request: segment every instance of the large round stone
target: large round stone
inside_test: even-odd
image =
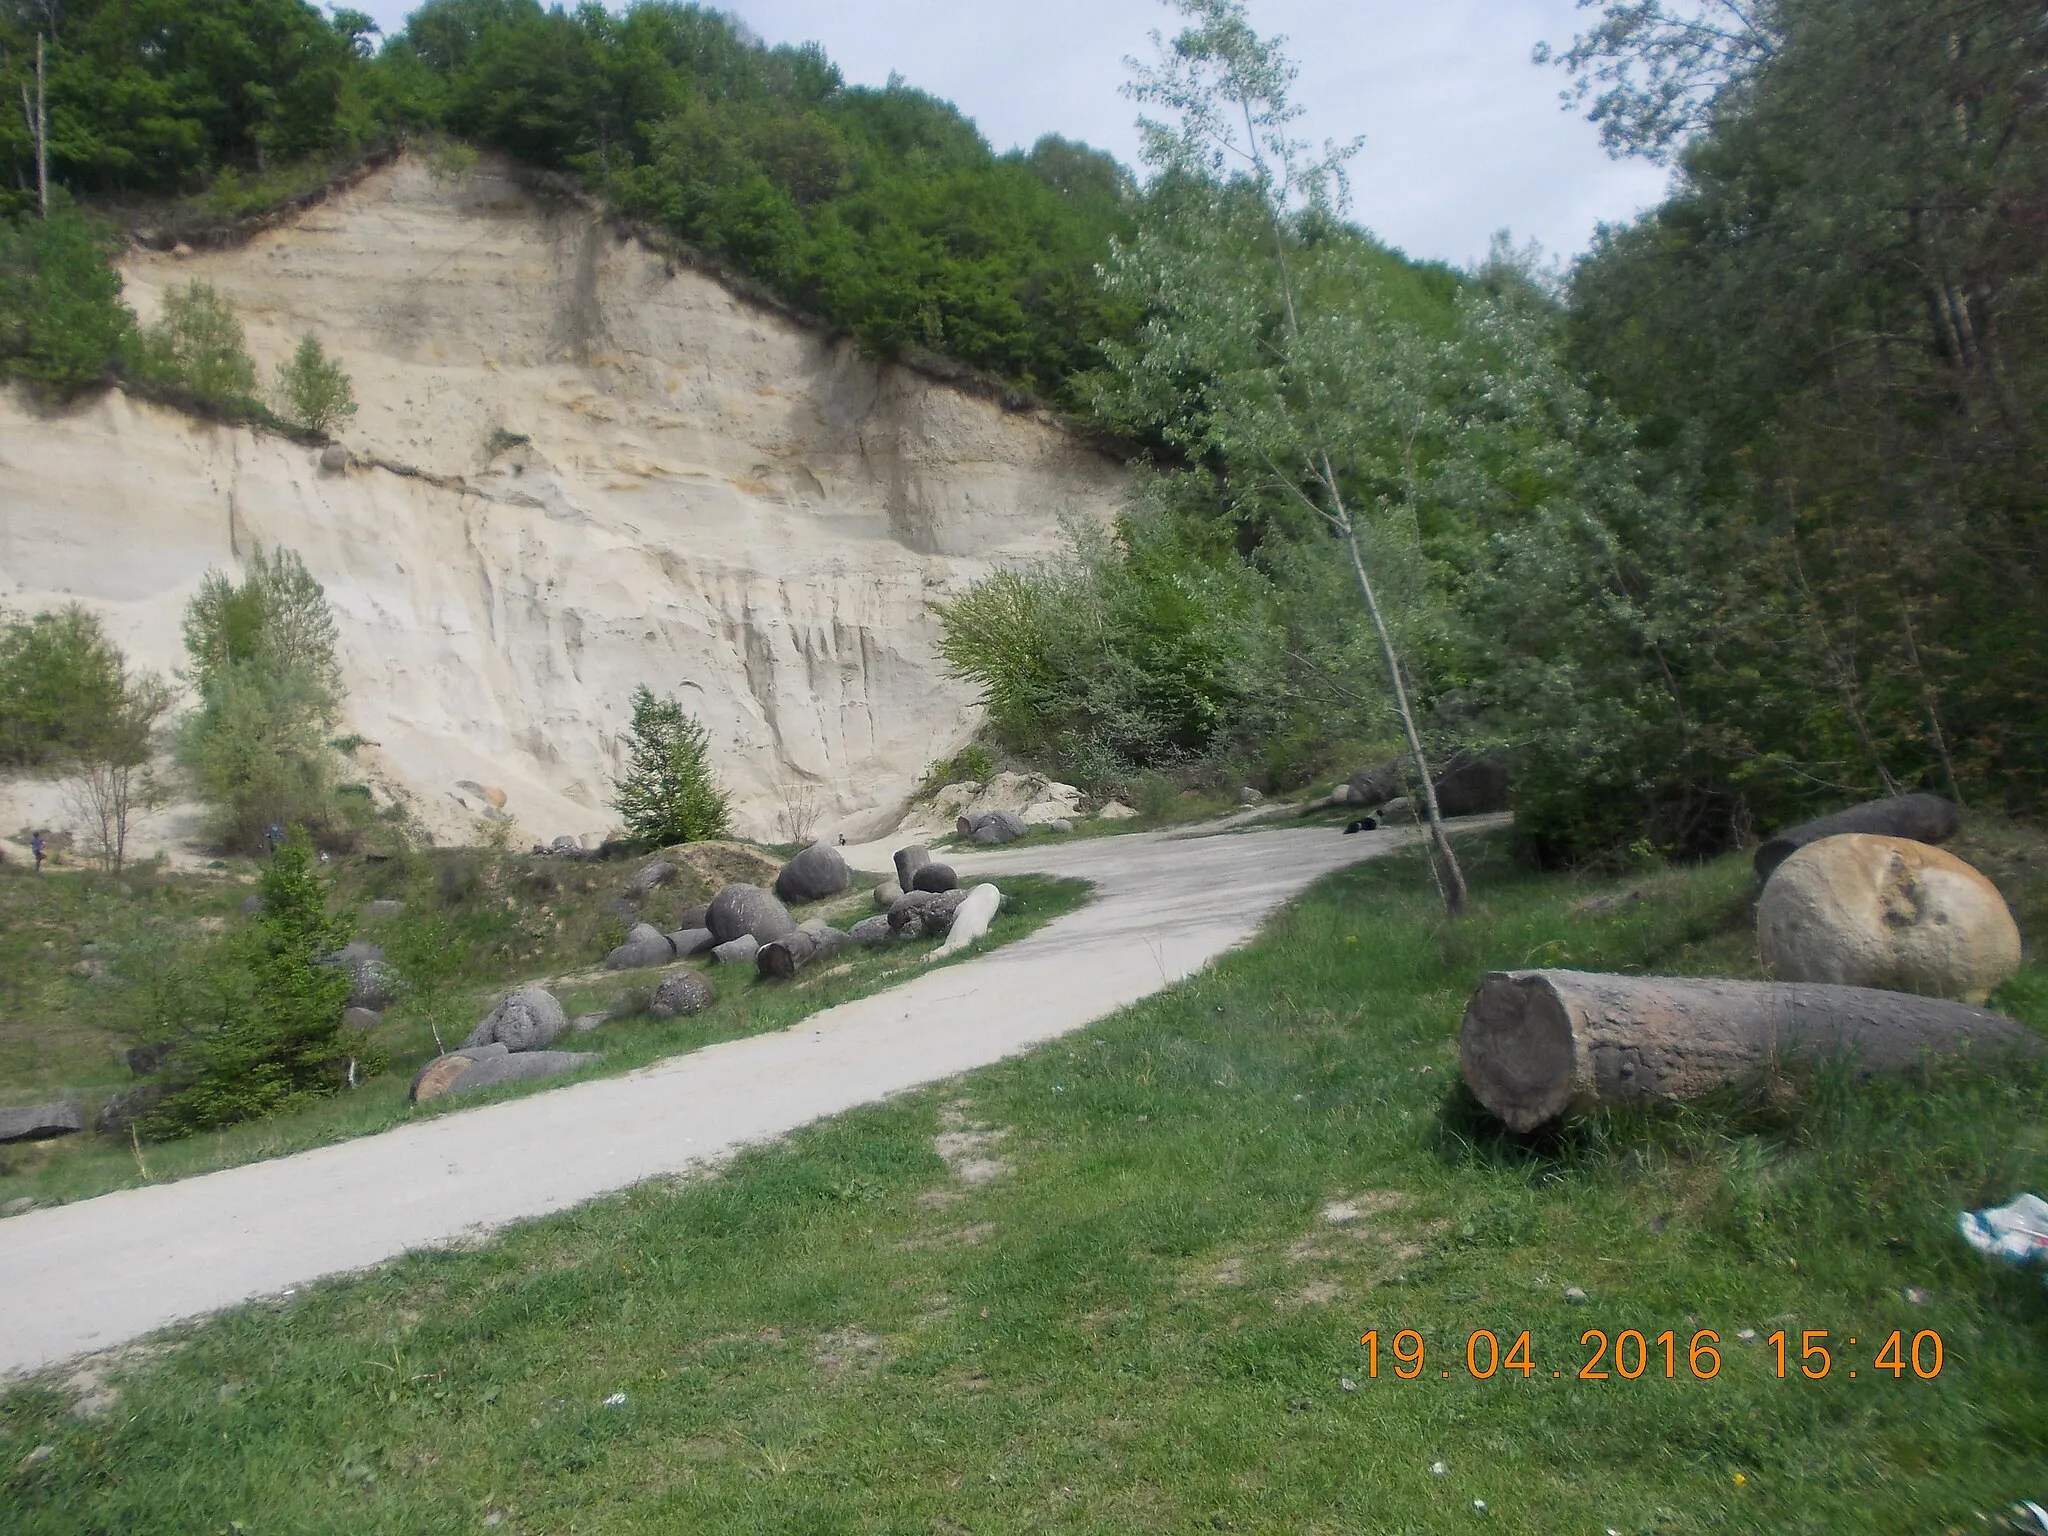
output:
[[[819,842],[804,850],[784,865],[775,882],[775,893],[783,902],[800,903],[820,900],[844,892],[851,883],[849,872],[843,857],[835,846]]]
[[[543,1049],[567,1028],[567,1017],[558,1000],[543,987],[522,987],[509,994],[463,1042],[463,1049],[498,1042],[514,1053]]]
[[[1776,979],[1882,988],[1979,1003],[2018,969],[2021,936],[1998,889],[1971,865],[1938,847],[1898,838],[1853,833],[1821,839],[1790,855],[1772,874],[1757,904],[1759,958]]]
[[[709,906],[706,923],[721,945],[748,934],[763,944],[794,932],[796,924],[781,902],[769,891],[749,884],[735,883],[723,888]]]
[[[958,885],[957,875],[951,866],[938,863],[929,863],[918,869],[913,879],[913,891],[939,893],[953,891]]]
[[[660,1019],[694,1015],[711,1006],[716,1000],[715,989],[706,977],[694,970],[683,970],[663,977],[655,989],[647,1011],[654,1017]]]

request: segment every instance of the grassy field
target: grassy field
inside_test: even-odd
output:
[[[0,1415],[0,1507],[11,1532],[87,1532],[1263,1531],[1794,1532],[1979,1530],[2014,1498],[2048,1493],[2048,1299],[2039,1278],[1982,1262],[1955,1235],[1955,1211],[2048,1185],[2048,1068],[1956,1073],[1863,1088],[1811,1077],[1670,1115],[1594,1117],[1533,1140],[1491,1130],[1458,1083],[1453,1034],[1466,991],[1486,967],[1536,963],[1742,974],[1750,969],[1747,868],[1738,860],[1606,886],[1514,872],[1496,845],[1472,849],[1473,919],[1446,929],[1412,857],[1365,866],[1322,883],[1253,946],[1167,993],[1021,1059],[811,1129],[694,1182],[649,1185],[460,1252],[424,1255],[173,1334],[100,1374],[119,1400],[80,1417],[84,1378],[17,1386]],[[1994,830],[1962,850],[2004,881],[2032,936],[2048,914],[2040,840]],[[1587,1329],[1644,1334],[1652,1362],[1640,1379],[1579,1380]],[[1940,1334],[1943,1366],[1931,1381],[1874,1368],[1890,1332]],[[1533,1370],[1473,1378],[1466,1347],[1480,1328],[1509,1348],[1526,1330]],[[2048,1026],[2048,985],[2033,965],[2000,1001]],[[1799,1374],[1803,1332],[1826,1329],[1833,1368],[1818,1382]],[[1415,1380],[1397,1378],[1394,1333],[1412,1328],[1427,1350]],[[1701,1329],[1719,1334],[1717,1375],[1696,1380],[1686,1348]],[[1586,900],[1632,888],[1642,899],[1602,916]],[[1793,1338],[1786,1380],[1767,1339],[1781,1329]],[[1654,1340],[1675,1334],[1675,1376]],[[1380,1336],[1377,1377],[1361,1336]]]
[[[592,1033],[565,1038],[562,1048],[602,1051],[604,1059],[575,1077],[609,1075],[721,1040],[782,1028],[813,1012],[880,989],[920,967],[938,939],[854,952],[790,982],[762,981],[751,968],[692,962],[712,977],[720,1001],[700,1016],[661,1021],[644,1014],[646,998],[662,971],[607,973],[596,964],[622,938],[629,917],[615,904],[641,859],[583,863],[465,850],[386,860],[346,859],[325,867],[336,910],[363,912],[375,898],[400,900],[401,913],[360,916],[353,931],[383,947],[409,987],[370,1037],[392,1064],[351,1092],[293,1114],[156,1146],[93,1133],[0,1148],[0,1204],[26,1196],[43,1205],[303,1150],[494,1099],[546,1090],[574,1077],[529,1082],[420,1106],[408,1102],[409,1078],[443,1044],[455,1046],[509,987],[532,981],[551,987],[572,1015],[609,1010],[617,1016]],[[123,1053],[151,1039],[152,983],[188,949],[247,921],[240,908],[253,889],[249,866],[236,865],[202,877],[135,870],[120,882],[82,871],[36,876],[0,866],[0,1105],[77,1096],[91,1113],[108,1094],[137,1084]],[[743,846],[701,845],[676,880],[646,897],[639,914],[667,928],[726,880],[771,878],[775,860]],[[1084,901],[1085,886],[1030,877],[1004,881],[1005,905],[986,943],[1009,943]],[[874,912],[866,879],[847,896],[799,910],[840,924]]]

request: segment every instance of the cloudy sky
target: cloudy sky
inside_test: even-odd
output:
[[[1599,222],[1625,219],[1658,199],[1665,177],[1653,167],[1609,161],[1589,123],[1559,107],[1560,73],[1529,62],[1536,41],[1568,42],[1579,18],[1573,0],[1251,0],[1252,21],[1263,32],[1284,34],[1301,69],[1297,95],[1307,111],[1303,132],[1314,139],[1368,136],[1354,170],[1355,216],[1381,238],[1415,256],[1466,264],[1482,255],[1499,228],[1567,257],[1583,250]],[[1175,14],[1156,0],[734,0],[727,7],[770,43],[818,40],[851,83],[881,85],[895,69],[911,84],[954,102],[998,149],[1028,145],[1045,132],[1060,132],[1135,159],[1134,105],[1119,93],[1127,55],[1152,56],[1149,32],[1174,26]],[[409,6],[388,1],[367,7],[388,30],[396,30]]]

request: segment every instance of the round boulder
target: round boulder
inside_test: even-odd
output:
[[[901,898],[904,892],[900,884],[894,881],[885,881],[875,887],[872,894],[875,905],[885,911]]]
[[[630,929],[623,944],[609,953],[604,961],[606,969],[617,970],[635,969],[665,964],[675,958],[676,952],[670,940],[651,924],[637,923]]]
[[[636,895],[643,895],[674,880],[678,872],[677,866],[670,862],[658,860],[642,866],[631,879],[630,888]]]
[[[774,892],[783,902],[800,903],[820,900],[844,892],[851,883],[849,872],[843,857],[834,846],[819,841],[803,851],[783,866],[776,879]]]
[[[950,865],[929,862],[915,872],[912,890],[922,892],[941,893],[955,890],[958,884],[957,875]]]
[[[542,1050],[567,1028],[567,1017],[558,1000],[542,987],[522,987],[509,994],[463,1042],[463,1049],[498,1043],[511,1052]]]
[[[721,964],[739,964],[754,961],[761,947],[760,941],[751,934],[743,933],[734,939],[716,946],[711,952],[715,960]]]
[[[734,883],[724,888],[711,903],[707,912],[706,924],[722,946],[746,934],[761,943],[771,942],[794,931],[796,924],[780,901],[766,889],[743,883]]]
[[[883,912],[854,923],[847,933],[854,941],[863,945],[874,946],[887,943],[894,935],[888,915]]]
[[[715,990],[709,980],[696,970],[684,970],[664,976],[656,988],[648,1008],[649,1014],[659,1019],[694,1015],[711,1006],[716,1000]]]
[[[1023,837],[1030,829],[1020,816],[1006,810],[991,810],[960,819],[962,833],[978,844],[987,845],[1000,845]]]
[[[2021,959],[2021,935],[1998,889],[1971,865],[1937,847],[1899,838],[1851,833],[1820,839],[1786,858],[1771,875],[1757,906],[1759,956],[1775,979],[1881,988],[1978,1003],[2016,972]]]
[[[906,892],[914,888],[914,881],[917,871],[932,862],[929,852],[923,845],[910,845],[896,851],[892,856],[897,876],[897,885]]]

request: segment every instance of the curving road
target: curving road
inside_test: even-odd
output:
[[[832,1008],[786,1030],[712,1046],[632,1073],[441,1117],[318,1150],[26,1214],[0,1222],[0,1375],[30,1371],[287,1288],[571,1206],[652,1177],[673,1174],[832,1114],[996,1061],[1080,1027],[1185,977],[1253,934],[1269,915],[1321,875],[1401,846],[1415,834],[1409,828],[1346,837],[1322,828],[1209,835],[1139,834],[952,857],[964,880],[1028,872],[1087,878],[1097,887],[1091,904],[986,957],[919,976],[882,994]],[[888,843],[846,850],[855,865],[886,866]]]

